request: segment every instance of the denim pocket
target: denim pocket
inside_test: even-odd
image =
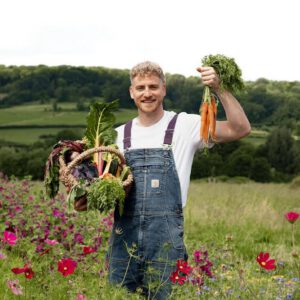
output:
[[[184,247],[183,235],[184,235],[183,221],[183,217],[182,216],[174,215],[176,216],[171,215],[167,215],[166,217],[168,226],[168,229],[173,246],[176,249],[183,249]]]

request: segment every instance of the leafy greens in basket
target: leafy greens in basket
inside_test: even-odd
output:
[[[130,172],[130,168],[126,166],[121,169],[119,162],[120,159],[117,154],[108,152],[96,152],[93,156],[93,164],[90,160],[78,161],[80,165],[76,165],[72,170],[72,175],[77,178],[77,183],[71,187],[68,197],[69,207],[76,201],[83,198],[87,198],[87,209],[96,209],[101,212],[106,213],[112,209],[117,205],[120,213],[122,215],[125,197],[125,191],[122,183],[126,180]],[[77,152],[76,148],[69,149],[62,146],[60,150],[56,150],[55,155],[63,155],[66,149],[79,153],[88,149],[108,146],[117,149],[117,146],[113,144],[117,134],[115,129],[113,128],[115,121],[114,111],[118,109],[118,101],[114,101],[109,103],[95,103],[91,105],[90,111],[87,117],[87,126],[83,140],[84,147]],[[56,164],[51,166],[49,174],[55,174],[54,181],[57,183],[59,172],[58,173],[59,162],[56,158]],[[55,196],[58,190],[57,185],[53,192],[48,195]],[[90,172],[91,167],[97,168],[96,172]],[[90,174],[94,174],[94,178],[90,178]],[[53,180],[48,181],[50,186]]]

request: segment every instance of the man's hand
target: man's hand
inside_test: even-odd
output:
[[[87,209],[87,200],[86,196],[84,196],[80,198],[75,200],[74,203],[74,209],[77,211],[86,211]]]
[[[197,68],[197,71],[201,73],[201,79],[203,84],[208,86],[212,88],[213,91],[217,93],[219,91],[220,87],[220,81],[219,77],[213,67],[204,67],[206,66]]]

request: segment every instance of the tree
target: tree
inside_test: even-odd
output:
[[[241,152],[230,156],[231,159],[227,162],[226,167],[227,174],[230,176],[240,176],[249,177],[250,175],[250,170],[252,165],[252,161],[253,159],[251,155]]]
[[[285,173],[292,174],[294,167],[294,153],[293,151],[294,141],[292,137],[291,132],[288,128],[284,127],[283,128],[279,128],[272,131],[267,140],[266,145],[267,154],[268,160],[274,168],[278,171]]]
[[[258,157],[253,159],[250,171],[250,178],[258,182],[269,182],[271,179],[271,167],[269,163],[266,158],[260,157]]]
[[[198,151],[195,155],[192,167],[191,176],[192,179],[207,177],[213,177],[219,175],[222,169],[222,167],[223,161],[221,156],[217,153],[213,153],[211,152],[207,155],[206,155],[202,152]]]

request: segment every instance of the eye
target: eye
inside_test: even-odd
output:
[[[137,91],[141,91],[145,88],[142,86],[137,86],[136,89]]]

